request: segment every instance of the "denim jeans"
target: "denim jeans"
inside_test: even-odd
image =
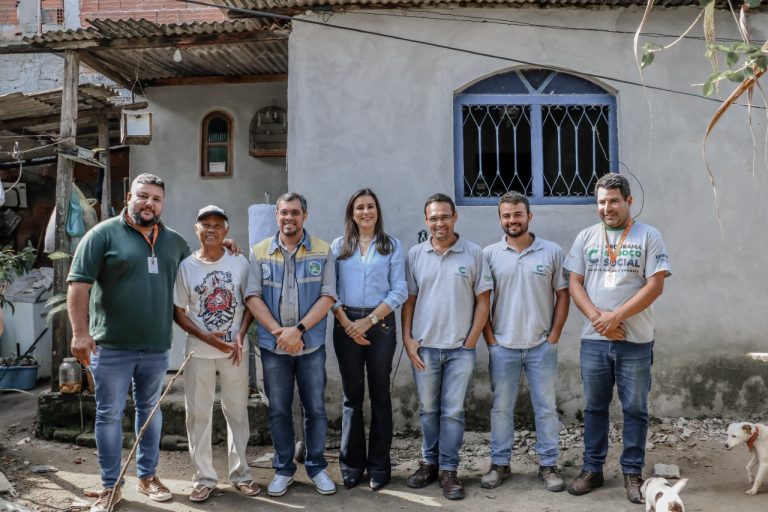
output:
[[[292,476],[297,470],[294,460],[295,438],[292,413],[293,409],[294,383],[298,384],[299,396],[304,411],[305,467],[308,476],[313,477],[326,468],[327,464],[324,455],[327,427],[324,392],[327,380],[325,366],[326,356],[325,347],[323,345],[312,353],[298,356],[276,354],[266,349],[261,349],[261,357],[264,375],[265,389],[269,402],[270,431],[275,452],[272,465],[278,475]]]
[[[425,462],[438,465],[441,471],[456,471],[459,463],[459,451],[463,442],[465,410],[464,403],[473,374],[476,358],[475,349],[468,349],[461,347],[454,349],[443,349],[420,347],[417,352],[427,368],[422,371],[413,370],[418,393],[420,408],[420,422],[423,434],[422,456]]]
[[[120,350],[108,348],[97,345],[96,353],[91,360],[91,367],[96,391],[95,395],[96,407],[95,432],[102,482],[105,489],[114,487],[120,472],[123,440],[122,421],[128,392],[131,385],[135,409],[135,432],[138,433],[159,399],[169,362],[169,351],[131,350]],[[162,423],[162,413],[158,408],[138,446],[136,457],[137,477],[142,478],[154,476],[159,458],[159,451]]]
[[[491,464],[509,465],[514,438],[514,413],[522,372],[525,372],[535,414],[536,434],[536,451],[539,457],[539,464],[543,466],[556,466],[559,452],[559,436],[560,424],[556,409],[555,383],[557,376],[557,345],[545,342],[531,349],[512,349],[497,345],[489,347],[489,370],[493,395],[493,405],[491,413]]]
[[[393,428],[390,380],[393,359],[396,347],[396,328],[394,315],[390,314],[368,330],[366,336],[371,345],[366,346],[360,345],[348,337],[338,321],[334,323],[333,340],[341,377],[344,396],[343,403],[342,430],[339,461],[342,475],[358,480],[367,467],[369,477],[377,475],[382,480],[391,473],[390,452]],[[366,376],[371,410],[367,457],[364,413],[363,409]],[[348,318],[353,321],[367,316],[374,310],[344,307]]]
[[[634,343],[626,341],[617,342],[583,339],[580,352],[581,370],[584,390],[585,410],[584,416],[585,426],[584,437],[585,449],[582,468],[587,471],[602,471],[608,449],[609,407],[613,397],[613,388],[615,383],[623,413],[623,449],[620,459],[620,464],[624,473],[641,473],[645,462],[645,446],[648,427],[648,412],[647,399],[651,384],[651,367],[653,360],[653,343]]]

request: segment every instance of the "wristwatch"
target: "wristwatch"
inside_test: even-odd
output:
[[[380,319],[373,313],[371,313],[368,317],[373,325],[376,325],[379,321]]]
[[[307,328],[302,324],[304,323],[299,322],[296,326],[296,327],[302,334],[306,332]]]

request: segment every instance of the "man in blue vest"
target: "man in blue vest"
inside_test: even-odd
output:
[[[298,385],[299,393],[305,417],[305,469],[320,494],[333,494],[337,489],[326,471],[327,463],[324,457],[327,423],[324,394],[326,382],[325,360],[326,315],[335,301],[335,268],[329,244],[318,238],[310,236],[303,227],[307,214],[307,200],[298,193],[285,193],[276,202],[277,234],[256,244],[252,248],[249,282],[245,295],[248,308],[258,323],[258,343],[261,350],[266,395],[269,401],[270,429],[275,450],[272,466],[276,471],[267,491],[270,496],[282,496],[293,481],[297,466],[293,462],[295,441],[292,414],[294,383]]]

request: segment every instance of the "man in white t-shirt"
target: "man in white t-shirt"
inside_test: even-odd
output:
[[[212,464],[211,429],[217,372],[219,377],[222,410],[228,425],[228,448],[229,478],[235,489],[247,496],[256,496],[261,490],[253,479],[246,458],[246,448],[249,436],[249,426],[247,409],[248,393],[248,365],[242,362],[248,357],[248,347],[242,343],[253,317],[245,306],[243,296],[247,283],[249,264],[243,256],[228,253],[222,245],[229,229],[227,216],[223,209],[210,205],[199,210],[194,230],[201,243],[201,248],[182,261],[178,269],[174,292],[174,321],[187,332],[186,353],[194,352],[185,369],[185,393],[186,423],[191,459],[196,470],[189,499],[194,502],[202,502],[208,499],[217,485],[217,476]]]
[[[580,231],[563,266],[570,272],[569,290],[574,302],[586,318],[581,335],[580,363],[583,382],[585,407],[584,452],[581,474],[566,488],[572,495],[583,495],[604,484],[603,469],[608,447],[609,407],[616,386],[623,413],[623,449],[620,460],[628,500],[633,503],[644,503],[640,491],[648,425],[648,393],[650,389],[654,336],[653,302],[662,294],[665,278],[670,275],[669,258],[659,231],[648,225],[633,221],[630,211],[632,200],[628,179],[618,174],[607,174],[599,179],[595,187],[599,216],[602,222]]]

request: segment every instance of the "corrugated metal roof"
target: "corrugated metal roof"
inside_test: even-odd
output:
[[[17,92],[0,95],[0,128],[6,123],[22,118],[31,118],[37,116],[47,116],[61,113],[61,89],[33,93],[25,93]],[[114,106],[112,99],[119,95],[113,88],[100,85],[85,84],[78,87],[78,108],[82,110],[96,108],[106,108]]]
[[[173,24],[159,24],[145,20],[121,20],[103,19],[89,21],[91,27],[74,30],[50,32],[24,39],[29,50],[45,51],[78,50],[82,63],[129,89],[137,78],[145,86],[176,84],[185,79],[221,77],[252,77],[279,80],[288,70],[288,38],[290,24],[276,23],[272,20],[255,18],[220,22]],[[177,62],[173,57],[178,50],[182,59]]]
[[[229,34],[247,32],[284,30],[288,28],[285,24],[274,23],[269,20],[254,18],[220,22],[187,23],[181,24],[159,24],[143,19],[126,19],[122,20],[114,19],[108,19],[88,20],[90,27],[73,30],[47,32],[39,36],[24,37],[24,41],[33,45],[46,45],[52,43],[79,41],[103,41],[113,39],[122,39],[155,38],[171,36]]]
[[[645,6],[647,0],[213,0],[218,4],[222,6],[265,11],[299,10],[322,6],[337,7],[370,8],[429,7],[438,7],[442,6],[451,7],[505,6],[574,7],[582,6],[587,7],[612,7]],[[699,5],[699,0],[656,0],[655,6],[670,7]],[[717,3],[727,6],[727,2],[723,0]]]

